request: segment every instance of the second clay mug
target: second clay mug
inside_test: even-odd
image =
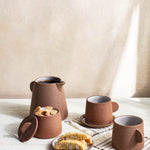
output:
[[[90,124],[99,125],[105,125],[109,124],[113,122],[113,117],[112,113],[118,110],[119,106],[116,102],[112,102],[110,97],[105,96],[90,96],[92,97],[88,97],[86,101],[85,119],[86,122]]]
[[[112,137],[112,144],[116,149],[123,150],[141,150],[143,148],[144,144],[144,132],[143,121],[140,117],[128,115],[118,116],[114,121]]]

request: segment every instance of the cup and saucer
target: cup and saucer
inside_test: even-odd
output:
[[[113,112],[116,112],[118,110],[119,106],[116,102],[111,101],[111,98],[106,96],[101,96],[97,95],[95,96],[91,96],[86,99],[86,107],[85,114],[81,115],[80,118],[81,123],[85,126],[95,128],[101,128],[106,127],[112,125],[113,122],[115,118],[113,115]]]

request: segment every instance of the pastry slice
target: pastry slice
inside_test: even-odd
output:
[[[60,149],[71,150],[85,150],[87,145],[87,143],[83,140],[80,141],[76,140],[63,140],[59,141],[56,145],[56,149]]]
[[[64,140],[79,140],[77,141],[85,140],[86,142],[86,143],[90,144],[94,143],[92,141],[92,137],[89,135],[83,133],[73,132],[69,132],[63,135],[59,138],[59,141]]]

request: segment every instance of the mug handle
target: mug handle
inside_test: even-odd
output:
[[[33,80],[30,84],[30,90],[33,91],[33,88],[34,82]]]
[[[119,107],[118,103],[114,102],[112,102],[112,108],[113,112],[116,112],[119,108]]]
[[[135,132],[136,137],[136,141],[139,143],[141,143],[143,141],[144,137],[143,133],[139,130],[137,129]]]

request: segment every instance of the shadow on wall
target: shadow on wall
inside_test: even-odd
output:
[[[122,61],[125,61],[122,59],[127,59],[124,57],[124,53],[126,53],[126,49],[130,50],[130,47],[126,46],[127,45],[128,45],[129,30],[130,30],[132,22],[132,15],[134,12],[134,7],[137,6],[138,3],[137,2],[133,2],[129,8],[128,12],[125,17],[121,24],[121,28],[118,29],[117,35],[116,35],[111,45],[109,42],[109,45],[106,50],[105,55],[105,59],[102,63],[102,64],[99,68],[97,73],[92,95],[102,94],[105,95],[117,97],[117,96],[122,97],[131,96],[130,91],[131,90],[127,90],[130,92],[126,92],[125,93],[126,89],[130,86],[127,82],[124,86],[123,80],[126,82],[125,80],[128,80],[126,77],[127,72],[126,70],[126,66],[121,66]],[[120,67],[124,67],[123,69],[125,73],[125,75],[122,71],[122,68],[120,71]],[[112,20],[115,20],[115,18],[112,18]],[[118,77],[118,72],[120,77],[122,78]],[[118,80],[116,85],[116,79]],[[122,41],[119,43],[120,39]],[[129,82],[131,80],[127,81]],[[122,72],[121,74],[119,73]]]
[[[131,9],[126,16],[127,18],[122,22],[120,31],[123,31],[118,33],[114,39],[114,42],[113,40],[112,45],[109,45],[107,49],[107,53],[105,55],[105,61],[104,61],[102,66],[99,70],[99,72],[97,76],[97,81],[96,79],[95,86],[93,92],[96,96],[97,93],[102,94],[100,93],[105,93],[105,95],[110,95],[114,80],[116,78],[116,74],[118,71],[119,67],[122,57],[122,56],[124,52],[124,47],[126,43],[126,40],[128,36],[128,31],[130,27],[131,23],[131,17],[133,17],[129,14],[132,14],[132,9]],[[119,39],[123,39],[121,44],[119,45],[115,44],[117,43]],[[105,88],[101,85],[105,85],[103,86],[108,87],[105,91]],[[118,49],[116,52],[116,45]],[[100,79],[100,84],[96,84],[99,82]],[[126,20],[129,20],[127,23]],[[130,20],[129,18],[130,16]]]
[[[76,2],[66,2],[54,3],[54,9],[51,1],[48,6],[46,2],[35,4],[32,0],[30,6],[25,3],[20,5],[17,1],[11,4],[11,0],[8,4],[3,3],[1,6],[0,13],[3,13],[0,17],[1,26],[0,31],[1,35],[5,37],[0,40],[0,61],[1,75],[0,82],[2,86],[0,90],[0,98],[31,98],[31,92],[29,89],[29,83],[38,76],[49,75],[55,75],[60,77],[66,81],[65,89],[66,97],[87,97],[91,95],[104,95],[124,97],[137,96],[150,96],[150,60],[149,56],[150,42],[150,20],[148,20],[150,12],[149,8],[150,2],[142,0],[130,1],[121,1],[117,0],[115,3],[112,1],[96,1],[92,2],[89,0],[81,3]],[[138,14],[134,19],[134,14],[136,6],[139,6]],[[12,34],[14,38],[10,38]]]
[[[132,14],[130,25],[127,36],[126,41],[124,47],[124,51],[120,60],[120,62],[118,65],[118,69],[114,77],[113,83],[110,91],[109,95],[113,97],[149,97],[150,95],[150,56],[150,25],[150,19],[148,20],[150,12],[149,8],[150,4],[150,2],[147,1],[146,3],[140,1],[136,4],[135,4],[130,13]]]
[[[140,5],[139,25],[139,29],[138,44],[137,61],[137,72],[136,87],[136,91],[134,95],[132,96],[137,97],[150,97],[150,16],[149,18],[150,10],[150,1],[143,1]]]
[[[128,23],[124,23],[123,26],[128,26],[128,27],[125,33],[126,33],[125,39],[124,40],[124,44],[122,48],[120,49],[123,49],[122,55],[118,64],[118,67],[115,73],[114,78],[112,82],[111,87],[109,93],[110,96],[115,97],[128,97],[132,96],[135,91],[136,79],[136,67],[137,52],[138,34],[139,8],[139,4],[138,3],[134,3],[131,8],[128,16],[129,17],[124,20],[127,21],[128,19]],[[116,55],[116,59],[120,56]]]

